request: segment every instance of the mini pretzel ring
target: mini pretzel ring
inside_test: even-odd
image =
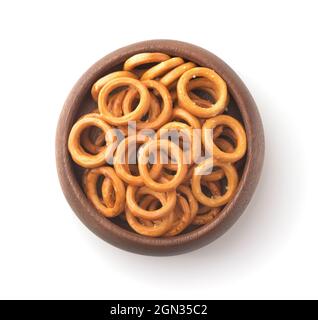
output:
[[[191,189],[188,186],[184,185],[180,185],[177,189],[177,193],[183,195],[187,200],[189,204],[190,208],[191,218],[191,223],[196,216],[198,212],[198,206],[199,208],[198,202],[194,196]]]
[[[151,195],[145,195],[140,202],[139,206],[143,209],[155,210],[158,204],[160,204],[160,201],[156,198]],[[143,222],[147,223],[152,222],[149,220],[143,219]]]
[[[136,122],[136,130],[140,132],[142,126],[145,125],[145,129],[152,129],[148,127],[147,128],[146,124],[150,126],[151,126],[151,122],[157,119],[161,112],[160,104],[158,100],[153,93],[150,92],[150,94],[151,100],[149,109],[147,114],[146,115],[147,119],[145,120],[140,120]],[[127,138],[128,135],[128,126],[119,126],[118,128],[119,128]],[[124,103],[123,108],[124,114],[131,112],[126,109],[127,108]]]
[[[213,156],[217,159],[227,162],[235,162],[241,159],[245,154],[247,146],[245,130],[238,120],[232,117],[227,115],[219,115],[219,116],[209,119],[205,122],[202,128],[202,139],[203,143],[207,148],[211,148],[209,141],[208,136],[211,130],[220,125],[229,127],[234,133],[236,137],[236,146],[233,152],[223,152],[213,141]]]
[[[161,76],[170,70],[184,63],[183,59],[179,57],[175,57],[168,60],[162,62],[149,69],[142,75],[141,80],[151,80],[157,78]]]
[[[200,106],[200,107],[209,108],[211,107],[211,101],[208,100],[203,98],[191,91],[196,89],[208,93],[214,100],[218,100],[217,99],[214,89],[214,85],[212,82],[205,78],[197,78],[192,80],[188,83],[188,88],[189,96],[192,100],[194,102]],[[227,102],[226,105],[228,104]]]
[[[145,185],[154,190],[160,192],[165,192],[169,191],[174,190],[182,183],[187,173],[188,166],[183,162],[183,153],[181,149],[175,144],[168,140],[150,140],[141,147],[138,157],[138,166],[140,174],[144,181]],[[148,165],[149,156],[154,150],[159,148],[161,154],[164,148],[167,153],[170,151],[171,155],[173,155],[176,160],[178,164],[178,168],[175,175],[171,180],[161,183],[154,181],[151,177],[149,173],[147,163]]]
[[[115,117],[119,117],[123,115],[123,111],[122,107],[123,101],[127,92],[127,90],[123,90],[111,96],[110,97],[108,103],[108,109]]]
[[[105,216],[108,217],[114,217],[120,214],[124,210],[125,206],[125,187],[123,182],[117,176],[113,168],[104,166],[90,170],[87,174],[85,183],[87,196],[97,210]],[[99,176],[104,176],[105,178],[109,178],[112,182],[113,187],[116,197],[115,201],[114,206],[110,208],[106,206],[101,200],[97,192],[97,184]]]
[[[175,221],[173,221],[172,226],[172,227],[168,232],[164,234],[164,237],[169,237],[174,236],[180,233],[185,229],[188,227],[191,222],[191,214],[189,205],[186,199],[182,196],[178,195],[177,198],[177,202],[176,206],[174,210],[174,217]]]
[[[95,138],[93,142],[91,136],[92,130],[86,129],[81,134],[80,142],[84,149],[90,153],[95,155],[96,154],[102,151],[103,147],[102,145],[105,141],[105,135],[106,134],[102,133]],[[98,109],[94,109],[91,113],[84,115],[79,119],[82,119],[88,117],[95,117],[101,119],[101,117],[98,111]]]
[[[230,201],[234,194],[238,183],[238,176],[237,172],[235,168],[232,164],[222,162],[213,158],[209,158],[201,163],[195,168],[191,183],[192,189],[193,194],[199,202],[203,204],[214,208],[219,207],[225,204]],[[201,179],[204,173],[209,169],[213,168],[213,166],[221,168],[224,172],[227,179],[227,184],[226,191],[224,195],[212,198],[207,196],[202,192],[201,187]]]
[[[193,172],[196,165],[197,164],[194,164],[189,166],[188,171],[183,181],[183,184],[188,183],[192,178]],[[179,165],[170,163],[168,164],[164,164],[162,168],[167,169],[173,172],[177,171],[178,166]],[[172,180],[174,178],[175,174],[171,174],[163,170],[162,172],[162,176],[168,180]]]
[[[223,138],[219,138],[215,139],[215,144],[224,152],[229,153],[234,152],[235,149],[231,143],[227,140]]]
[[[185,72],[180,78],[177,85],[178,102],[181,107],[187,109],[191,113],[196,116],[204,118],[208,118],[213,117],[223,112],[226,106],[227,100],[228,99],[227,86],[225,82],[216,72],[212,70],[207,68],[197,67],[198,68],[193,68]],[[199,106],[190,99],[188,92],[188,85],[190,81],[194,77],[202,77],[206,78],[212,82],[214,86],[213,89],[217,98],[215,104],[211,103],[211,108],[204,108]]]
[[[72,128],[69,136],[68,143],[68,148],[73,160],[79,165],[85,168],[93,168],[101,166],[105,163],[105,153],[106,147],[102,147],[101,151],[95,155],[90,154],[86,152],[83,148],[80,143],[81,133],[86,129],[90,127],[98,127],[104,132],[105,136],[110,129],[111,131],[111,127],[97,116],[85,117],[77,121]]]
[[[152,237],[157,237],[161,236],[167,232],[172,226],[174,215],[175,214],[171,213],[164,217],[160,220],[159,221],[155,221],[152,225],[145,225],[138,221],[138,217],[137,219],[131,212],[129,208],[126,208],[126,218],[128,223],[133,230],[142,235]]]
[[[169,122],[162,126],[156,133],[157,139],[163,139],[171,137],[171,133],[175,131],[181,132],[180,133],[180,138],[182,138],[184,143],[185,142],[186,142],[190,144],[190,153],[185,152],[184,147],[183,148],[183,154],[187,164],[192,164],[199,154],[201,150],[199,145],[195,143],[193,135],[193,129],[185,123],[175,121],[173,122]],[[167,168],[171,167],[168,164]],[[173,164],[171,165],[175,165],[177,164]],[[186,138],[186,140],[183,139]]]
[[[125,71],[116,71],[114,72],[109,74],[103,77],[96,81],[94,85],[92,87],[91,92],[92,96],[95,101],[98,101],[98,97],[99,93],[103,86],[111,80],[117,78],[122,77],[126,77],[130,78],[137,79],[137,76],[131,72]]]
[[[173,109],[171,120],[184,120],[188,125],[194,129],[201,129],[201,125],[199,120],[189,112],[186,110],[179,107],[177,107]]]
[[[159,115],[154,119],[146,122],[142,121],[137,121],[136,126],[137,130],[148,129],[157,129],[167,122],[168,122],[171,117],[172,113],[172,102],[170,94],[168,90],[164,85],[157,81],[151,80],[146,80],[141,82],[149,89],[155,89],[159,94],[162,100],[162,105],[163,103],[162,109]],[[132,104],[137,91],[129,91],[126,96],[123,103],[123,108],[124,112],[131,112]],[[153,99],[158,99],[154,97]]]
[[[113,125],[123,125],[128,124],[129,121],[135,121],[141,119],[147,112],[149,108],[150,104],[150,94],[148,90],[145,85],[141,82],[137,80],[130,78],[123,78],[114,79],[105,84],[101,90],[98,97],[98,104],[99,110],[105,121]],[[124,86],[128,86],[136,89],[139,93],[139,102],[137,107],[133,111],[128,114],[124,115],[120,117],[116,117],[108,110],[107,105],[109,96],[111,92],[115,89]]]
[[[151,92],[150,93],[151,100],[150,102],[150,106],[147,115],[147,119],[144,121],[148,121],[153,120],[159,115],[161,111],[160,108],[160,104],[158,100],[155,95]],[[135,98],[136,98],[137,92],[134,90],[129,90],[127,96],[123,102],[121,107],[124,114],[129,114],[132,110],[133,103]]]
[[[211,103],[207,100],[200,97],[191,91],[196,89],[203,90],[203,91],[208,93],[215,100],[219,99],[218,98],[214,89],[214,84],[210,81],[208,79],[202,78],[196,78],[198,79],[191,80],[188,85],[189,97],[192,98],[194,97],[200,105],[200,106],[205,107],[211,107]],[[230,100],[230,97],[228,93],[227,95],[227,100],[226,98],[225,108],[227,107]]]
[[[123,69],[127,71],[130,71],[141,65],[145,64],[154,63],[159,63],[167,60],[170,59],[170,56],[166,54],[160,53],[141,53],[133,56],[126,60],[124,64]]]
[[[215,143],[222,151],[227,152],[233,152],[234,148],[231,143],[226,140],[222,138],[217,138],[215,141]],[[211,174],[202,176],[202,180],[207,181],[217,181],[221,180],[224,176],[224,171],[221,169],[217,169],[217,170],[212,172]]]
[[[137,186],[128,185],[126,195],[126,203],[131,212],[134,216],[148,220],[156,220],[164,217],[168,215],[172,212],[175,207],[176,203],[176,191],[170,191],[166,193],[157,192],[147,187],[140,187],[139,190]],[[158,199],[161,203],[162,207],[156,210],[151,211],[143,209],[139,206],[136,200],[136,197],[142,195],[151,195]]]
[[[209,80],[205,78],[196,78],[194,79],[189,81],[188,86],[187,85],[188,92],[194,90],[200,90],[205,91],[211,95],[214,99],[217,99],[216,94],[214,88],[215,88],[214,83]]]
[[[215,218],[221,210],[221,207],[216,207],[214,208],[209,208],[207,212],[203,214],[197,214],[192,223],[195,225],[203,225],[208,223],[214,220]],[[212,195],[217,197],[222,195],[219,187],[216,183],[210,182],[208,183],[206,183],[206,184],[210,191]]]
[[[178,80],[183,73],[197,66],[195,64],[191,62],[188,62],[181,65],[180,65],[169,72],[160,79],[160,82],[167,87],[168,87],[172,84],[177,80]]]
[[[106,206],[110,208],[114,207],[115,203],[115,195],[116,197],[114,190],[112,180],[108,178],[105,178],[102,184],[102,197],[104,202]]]
[[[151,195],[145,195],[147,196],[143,196],[140,202],[139,206],[143,209],[151,211],[156,210],[161,204],[159,200]],[[143,225],[148,226],[152,226],[157,222],[161,219],[153,221],[140,218],[137,219],[141,222],[142,222]]]
[[[143,122],[147,122],[150,123],[156,119],[160,115],[161,111],[161,107],[159,102],[156,96],[152,93],[150,93],[151,99],[150,107],[147,115],[147,119],[144,121]],[[140,122],[142,122],[140,119],[139,123]],[[138,124],[137,122],[137,126],[138,128]]]
[[[126,138],[120,142],[117,148],[114,159],[114,168],[118,176],[127,183],[136,186],[143,186],[144,182],[141,176],[136,176],[131,174],[129,170],[129,166],[125,166],[125,158],[126,152],[130,146],[147,142],[149,139],[148,137],[141,135],[131,136]],[[162,164],[158,163],[154,163],[152,167],[150,172],[150,176],[154,179],[158,178],[161,172]],[[128,157],[129,159],[129,154]]]

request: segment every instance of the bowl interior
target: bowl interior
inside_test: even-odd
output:
[[[91,98],[90,88],[94,82],[93,80],[90,86],[83,94],[82,98],[79,103],[76,110],[74,110],[72,123],[75,123],[77,119],[81,117],[84,114],[88,113],[97,107],[97,103]],[[231,89],[228,85],[230,96],[230,101],[227,110],[224,114],[229,114],[237,119],[244,125],[244,121],[238,105],[231,94]],[[74,174],[77,182],[82,189],[81,182],[82,176],[84,169],[80,167],[71,160],[71,167]],[[108,67],[104,66],[102,73],[101,72],[99,76],[95,77],[95,80],[102,76],[117,70],[122,70],[123,62],[127,59],[123,57],[123,59],[118,65]],[[109,219],[110,223],[115,224],[120,227],[131,233],[136,234],[122,218],[115,218]],[[237,167],[240,178],[244,171],[246,162],[246,156],[238,162]],[[190,226],[182,233],[178,236],[172,238],[177,238],[185,234],[186,234],[207,226]],[[196,61],[191,60],[201,66],[205,66],[205,65]],[[166,241],[162,237],[159,241]],[[227,207],[231,203],[228,203],[223,209]],[[186,60],[188,58],[180,56]],[[166,53],[172,55],[168,52],[164,52]],[[221,216],[222,212],[218,215]],[[143,237],[145,236],[137,235]]]

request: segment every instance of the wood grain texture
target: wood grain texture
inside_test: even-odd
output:
[[[245,85],[234,71],[220,59],[206,50],[188,43],[170,40],[151,40],[133,44],[115,51],[107,55],[92,66],[77,82],[68,96],[61,113],[57,129],[56,140],[56,155],[57,169],[61,185],[66,198],[74,211],[84,224],[97,235],[106,241],[122,249],[141,254],[154,255],[168,255],[179,254],[196,249],[205,245],[216,239],[232,226],[244,211],[251,199],[259,180],[263,163],[265,146],[262,122],[256,105],[251,95]],[[179,56],[194,62],[198,65],[214,69],[226,82],[230,93],[233,107],[233,113],[237,113],[242,120],[246,130],[248,146],[240,182],[235,197],[225,207],[217,218],[211,223],[172,238],[150,238],[139,235],[100,215],[86,198],[79,183],[81,169],[72,160],[68,152],[67,145],[68,136],[72,126],[79,116],[93,108],[93,101],[90,95],[90,89],[94,82],[107,73],[120,69],[125,60],[135,54],[142,52],[162,52],[174,56]]]

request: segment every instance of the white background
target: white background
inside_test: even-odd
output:
[[[205,299],[240,298],[318,298],[318,277],[317,142],[318,32],[317,1],[130,1],[0,1],[0,88],[1,92],[0,135],[1,142],[0,207],[0,298],[59,298],[136,299],[147,298],[160,299],[181,298]],[[102,56],[118,48],[139,40],[166,38],[187,41],[203,47],[215,53],[225,61],[239,74],[254,96],[263,119],[266,136],[266,157],[262,178],[256,193],[247,210],[235,226],[211,245],[191,253],[173,257],[148,257],[125,252],[109,245],[92,234],[73,214],[62,193],[56,174],[54,147],[55,132],[59,114],[68,92],[83,72]]]

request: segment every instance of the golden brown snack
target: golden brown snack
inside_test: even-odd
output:
[[[126,71],[130,71],[141,65],[152,63],[159,63],[167,60],[170,59],[170,56],[163,53],[141,53],[133,56],[126,60],[125,65],[124,63],[123,69]]]
[[[160,80],[161,83],[167,87],[168,87],[178,80],[183,73],[197,66],[195,64],[191,62],[187,62],[187,63],[182,64],[172,70],[163,76]]]
[[[146,186],[156,191],[160,192],[164,192],[174,190],[180,185],[186,176],[188,167],[182,160],[183,156],[182,149],[181,151],[180,147],[168,140],[151,140],[144,144],[142,149],[140,151],[138,158],[138,165],[140,174]],[[171,153],[174,157],[178,164],[178,168],[175,175],[171,180],[161,183],[162,182],[157,182],[151,178],[148,170],[148,166],[149,154],[154,151],[157,151],[158,147],[163,150],[167,153]],[[158,160],[161,161],[161,159]]]
[[[230,162],[235,162],[241,159],[245,154],[247,146],[245,130],[238,120],[230,116],[226,115],[219,115],[219,116],[209,119],[205,122],[203,126],[202,139],[204,145],[210,149],[213,149],[213,156],[221,161]],[[236,145],[235,149],[231,152],[224,152],[214,143],[212,138],[212,144],[210,137],[210,130],[222,125],[223,127],[227,126],[234,132],[236,139]]]
[[[106,83],[101,90],[98,97],[98,105],[100,113],[105,121],[110,124],[118,126],[123,125],[127,125],[129,121],[133,121],[140,120],[148,111],[150,104],[150,94],[145,85],[141,82],[137,80],[130,78],[126,78],[122,77],[120,78],[116,78]],[[137,107],[131,112],[122,116],[118,117],[115,116],[108,110],[107,105],[109,97],[112,91],[118,88],[127,86],[137,90],[139,94],[139,102]]]
[[[221,210],[221,207],[206,207],[208,206],[202,208],[204,208],[203,214],[198,212],[192,223],[195,225],[203,225],[208,223],[214,220],[217,216]],[[211,182],[204,183],[208,188],[211,193],[214,197],[217,197],[221,196],[221,192],[220,187],[218,184],[219,183]]]
[[[162,108],[160,113],[157,117],[146,122],[140,121],[137,122],[136,125],[137,130],[146,129],[158,129],[167,122],[168,122],[172,114],[172,102],[171,97],[168,90],[164,85],[157,81],[151,80],[146,80],[141,82],[149,89],[157,90],[156,91],[162,100]],[[124,113],[128,114],[132,112],[132,103],[136,95],[136,91],[130,90],[124,100],[123,105]],[[152,97],[155,102],[152,103],[158,102],[156,97]],[[154,105],[150,105],[151,109]]]
[[[213,117],[223,112],[227,104],[228,98],[227,87],[225,82],[216,72],[211,69],[199,67],[193,68],[184,73],[180,78],[177,85],[178,102],[180,106],[186,109],[191,113],[196,116],[203,118],[208,118]],[[215,97],[217,98],[215,103],[211,103],[211,106],[208,108],[201,107],[192,101],[188,93],[188,85],[191,79],[197,78],[195,77],[203,77],[209,79],[213,84],[213,89],[215,93]]]
[[[168,215],[174,210],[176,203],[176,191],[171,191],[164,193],[155,191],[147,187],[141,187],[139,188],[131,185],[127,186],[126,199],[127,207],[130,209],[131,213],[137,217],[148,220],[156,220]],[[142,195],[151,195],[159,200],[162,206],[162,207],[156,210],[151,211],[142,209],[137,202],[138,197]]]
[[[162,62],[156,65],[148,70],[142,75],[141,80],[150,80],[155,79],[161,76],[170,70],[184,63],[183,59],[179,57],[175,57],[168,60]]]
[[[101,167],[89,170],[85,177],[85,181],[84,183],[87,197],[92,203],[97,210],[102,214],[107,217],[114,217],[120,214],[124,210],[125,206],[125,187],[123,182],[118,177],[115,172],[113,168],[109,167]],[[105,178],[109,178],[112,182],[113,187],[115,194],[115,204],[111,207],[107,207],[104,202],[99,198],[97,190],[97,184],[99,176],[104,176]],[[103,196],[104,198],[108,198],[110,196],[104,193]]]
[[[131,174],[129,167],[125,164],[127,164],[127,157],[129,160],[129,155],[127,152],[127,150],[135,145],[146,143],[149,139],[148,137],[141,135],[131,136],[126,138],[118,145],[114,159],[114,168],[118,176],[129,185],[139,186],[143,186],[144,182],[141,176],[139,174],[138,176]],[[162,165],[163,164],[157,163],[152,166],[150,171],[150,175],[152,179],[157,179],[161,173]]]
[[[186,110],[179,107],[175,107],[172,112],[172,115],[171,120],[184,120],[188,125],[194,129],[201,129],[201,125],[199,120],[189,112]]]
[[[95,83],[92,87],[91,93],[94,100],[97,101],[98,101],[98,97],[99,93],[103,86],[109,82],[110,81],[117,78],[126,77],[130,78],[137,79],[137,76],[134,74],[130,72],[126,71],[117,71],[112,73],[111,73],[101,78],[97,81]]]
[[[198,165],[195,169],[193,174],[191,186],[192,186],[192,191],[196,199],[201,203],[207,206],[214,207],[219,207],[225,204],[231,200],[235,193],[238,182],[238,176],[237,172],[235,168],[232,164],[222,162],[213,158],[209,158]],[[225,175],[227,179],[227,185],[225,194],[217,197],[209,197],[204,194],[201,189],[201,180],[202,176],[206,174],[213,166],[219,167],[223,170]]]
[[[86,129],[92,127],[97,127],[103,131],[106,136],[108,130],[111,130],[111,127],[101,119],[97,114],[93,116],[85,117],[77,121],[72,128],[69,136],[68,143],[68,148],[71,155],[74,161],[79,165],[85,168],[95,168],[104,165],[106,161],[105,158],[106,147],[102,147],[100,151],[96,154],[90,154],[86,152],[83,148],[80,143],[81,137],[81,133]]]
[[[177,198],[177,203],[173,213],[174,217],[174,222],[173,220],[172,226],[167,233],[164,234],[165,237],[169,237],[174,236],[180,233],[188,227],[191,222],[191,213],[189,205],[185,198],[182,196],[178,195]]]
[[[195,198],[190,187],[186,185],[180,185],[177,189],[177,193],[182,195],[187,201],[189,205],[190,209],[191,217],[191,222],[194,220],[198,212],[198,208],[199,208],[198,202]]]
[[[158,237],[164,235],[171,227],[173,222],[174,216],[175,215],[171,214],[171,213],[159,220],[154,221],[151,225],[146,225],[140,222],[137,217],[134,216],[129,208],[126,208],[126,218],[128,223],[133,230],[142,235],[150,237]]]

